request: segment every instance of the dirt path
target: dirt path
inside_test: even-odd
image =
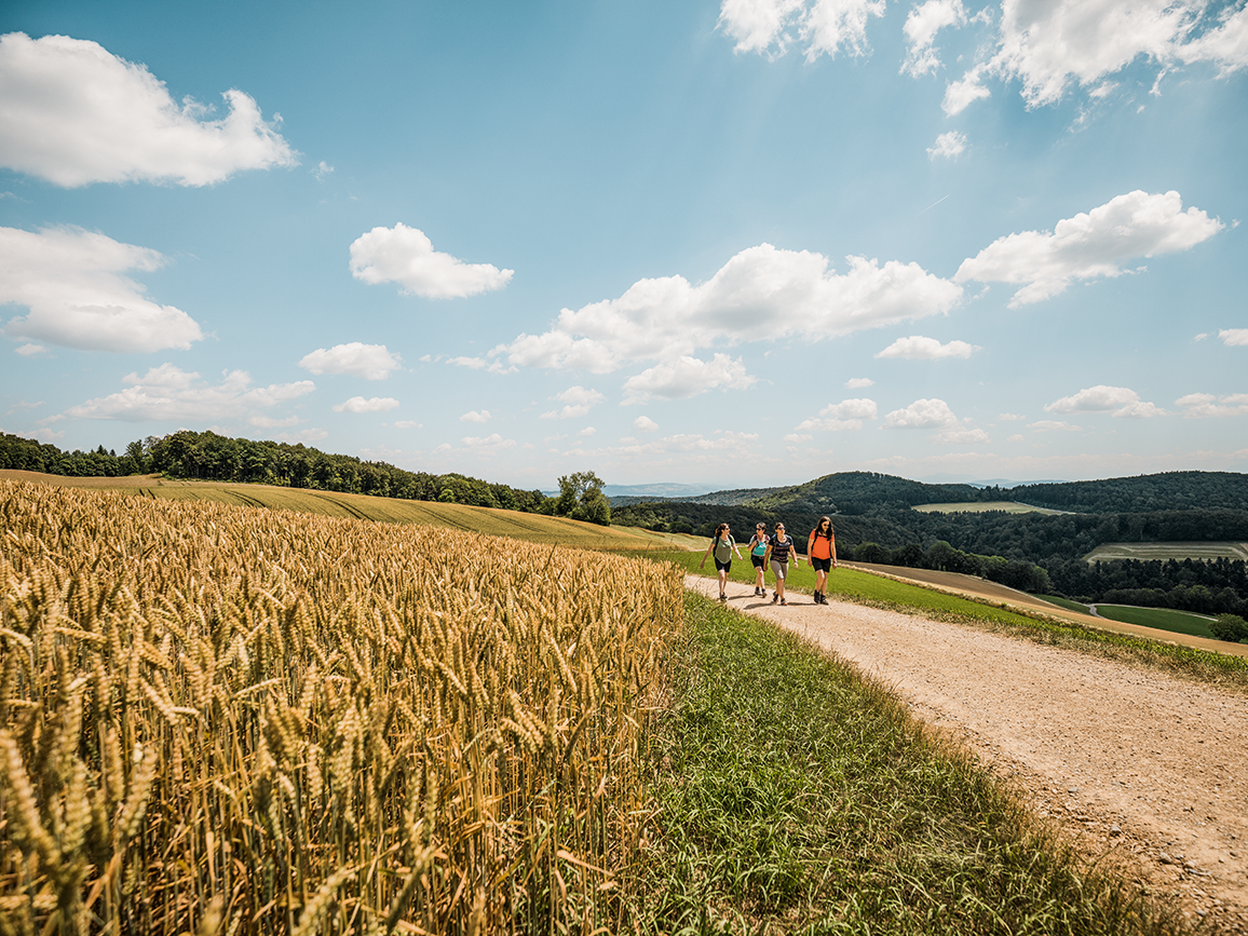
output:
[[[920,719],[961,736],[986,762],[1024,788],[1034,810],[1066,827],[1095,855],[1114,849],[1139,868],[1139,879],[1152,893],[1176,895],[1189,912],[1208,917],[1223,932],[1248,932],[1248,698],[1149,670],[948,623],[841,602],[818,607],[807,594],[795,594],[786,608],[753,596],[750,586],[729,583],[729,606],[766,618],[811,640],[893,687]],[[686,586],[714,598],[718,591],[715,580],[687,575]]]

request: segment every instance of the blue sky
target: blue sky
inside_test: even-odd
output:
[[[719,487],[789,484],[838,470],[871,470],[931,480],[1098,478],[1178,469],[1248,470],[1248,315],[1244,285],[1248,134],[1248,13],[1242,0],[1006,0],[726,0],[722,3],[110,3],[15,1],[0,16],[0,430],[72,447],[111,447],[184,428],[304,443],[403,466],[549,489],[558,475],[590,468],[615,485],[667,481]]]

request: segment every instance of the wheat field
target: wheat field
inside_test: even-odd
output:
[[[682,615],[681,575],[673,566],[446,530],[0,481],[0,932],[19,934],[612,932],[631,902],[655,807],[647,792],[647,727],[663,706],[662,663]]]

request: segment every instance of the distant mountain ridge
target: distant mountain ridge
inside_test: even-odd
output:
[[[774,512],[862,514],[887,509],[900,509],[930,503],[1007,501],[1082,513],[1207,509],[1248,510],[1248,474],[1229,472],[1180,471],[1091,481],[1023,483],[1011,488],[955,483],[931,484],[874,472],[840,472],[788,487],[724,490],[685,499],[686,503],[753,508]]]

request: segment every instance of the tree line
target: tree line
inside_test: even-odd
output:
[[[95,452],[63,452],[54,445],[7,434],[0,434],[0,468],[27,470],[66,476],[109,477],[156,473],[172,479],[265,484],[406,499],[470,505],[574,517],[602,524],[610,523],[610,507],[601,490],[603,482],[590,471],[559,478],[560,496],[549,497],[539,490],[524,490],[455,473],[441,474],[408,471],[382,461],[368,461],[352,456],[331,454],[303,445],[222,436],[210,431],[198,432],[184,430],[162,437],[150,437],[129,443],[121,456],[100,446]]]

